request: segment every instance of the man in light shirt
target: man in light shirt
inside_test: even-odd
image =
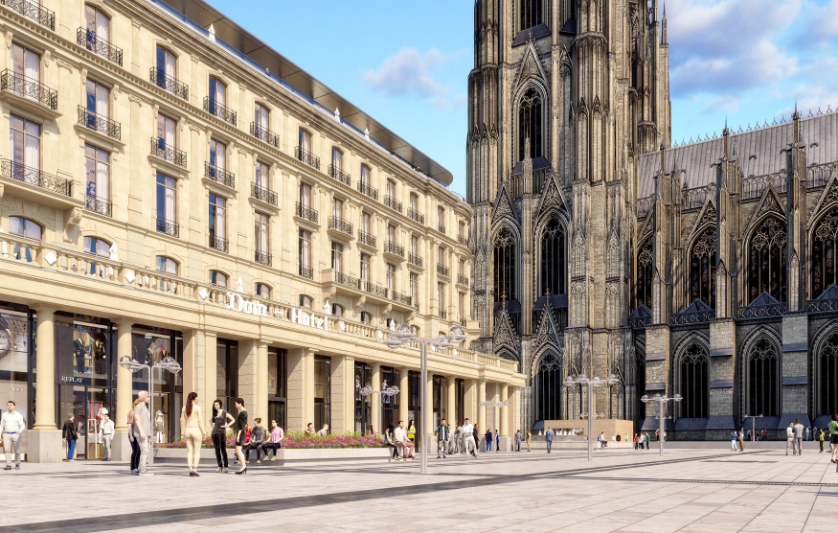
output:
[[[401,449],[404,459],[408,458],[415,459],[414,452],[414,444],[410,442],[407,436],[407,432],[404,427],[404,423],[400,419],[398,427],[394,430],[394,437],[397,448]]]
[[[478,457],[477,450],[477,446],[473,434],[474,430],[474,426],[470,423],[468,418],[466,418],[463,425],[464,449],[467,455],[471,449],[471,453],[474,457]]]
[[[105,457],[102,461],[111,461],[111,446],[114,435],[114,428],[115,430],[114,422],[109,417],[107,409],[103,409],[99,411],[102,418],[102,422],[100,426],[99,435],[100,439],[103,443],[105,452]]]
[[[798,456],[802,456],[802,443],[804,428],[799,419],[796,419],[792,429],[793,429],[794,440],[793,443],[793,448]]]
[[[793,423],[790,424],[786,429],[787,444],[786,449],[786,456],[788,456],[789,447],[791,447],[794,455],[796,455],[794,447],[794,438]]]
[[[10,400],[7,404],[8,411],[4,413],[0,419],[0,440],[4,445],[6,464],[5,470],[12,470],[11,461],[12,453],[14,453],[16,463],[15,470],[20,470],[21,455],[20,450],[21,434],[26,428],[26,424],[22,415],[14,410],[16,406],[15,402]]]
[[[138,395],[139,403],[135,406],[134,413],[134,428],[135,436],[140,447],[140,453],[138,465],[139,476],[153,476],[154,474],[147,471],[149,453],[153,453],[153,450],[149,450],[152,436],[151,431],[151,416],[148,407],[150,396],[147,391],[141,391]]]

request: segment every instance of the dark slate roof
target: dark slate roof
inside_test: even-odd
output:
[[[801,424],[805,427],[807,426],[811,426],[811,423],[808,414],[804,413],[800,413],[796,414],[786,414],[782,416],[778,424],[777,429],[784,429],[788,427],[790,423],[795,422],[796,419],[799,419]]]
[[[743,170],[745,178],[778,172],[786,168],[786,157],[783,151],[789,148],[792,141],[792,121],[786,123],[731,135],[731,142],[735,143],[738,166]],[[716,171],[714,167],[721,159],[723,152],[723,137],[712,139],[666,150],[667,170],[671,170],[676,164],[681,173],[682,182],[686,183],[688,188],[702,187],[715,182]],[[838,112],[801,119],[801,140],[805,143],[807,152],[807,165],[823,164],[838,160]],[[654,178],[660,167],[660,152],[656,151],[639,156],[639,199],[654,194]]]
[[[537,157],[532,159],[532,170],[535,171],[550,167],[550,163],[546,158],[542,156]],[[523,175],[523,161],[520,161],[513,167],[512,176]]]
[[[826,429],[830,421],[832,420],[831,415],[820,415],[815,418],[814,427],[822,429]],[[829,433],[830,432],[826,431],[825,441],[829,439]]]
[[[748,306],[760,306],[773,305],[781,303],[777,300],[766,291],[763,291],[760,295],[755,298]]]
[[[706,428],[708,430],[729,430],[738,429],[739,426],[732,415],[720,415],[716,416],[709,416]]]
[[[705,431],[708,422],[708,418],[690,418],[680,417],[675,423],[675,429],[678,431]]]
[[[659,429],[659,425],[660,421],[654,417],[647,417],[639,420],[641,432],[649,432],[651,436],[651,441],[654,441],[655,437],[655,430]],[[675,427],[671,419],[664,419],[664,427],[665,431],[674,431]]]
[[[780,416],[765,416],[765,417],[753,419],[749,418],[742,423],[743,432],[754,428],[754,419],[756,422],[756,431],[760,432],[764,429],[771,431],[773,431],[777,429],[780,422]]]
[[[838,287],[834,284],[832,284],[820,294],[816,299],[819,300],[831,300],[838,299]]]

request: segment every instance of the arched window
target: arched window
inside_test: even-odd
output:
[[[566,240],[564,227],[557,218],[553,218],[547,225],[542,236],[541,251],[541,284],[539,296],[551,294],[566,294],[565,280],[566,276]]]
[[[9,233],[34,240],[40,241],[43,233],[41,226],[31,220],[20,217],[9,216]],[[20,260],[25,258],[26,262],[32,262],[34,253],[27,245],[14,244],[12,252],[15,259]]]
[[[267,299],[270,299],[271,295],[271,289],[268,285],[261,283],[256,282],[255,287],[255,294],[260,297]]]
[[[534,385],[535,414],[536,420],[561,420],[561,402],[562,382],[561,363],[555,352],[549,351],[543,355],[539,363],[538,370],[533,381]]]
[[[821,345],[818,351],[817,368],[818,384],[819,388],[818,395],[820,398],[817,410],[817,415],[831,415],[838,412],[838,333],[831,333]]]
[[[836,240],[838,240],[838,206],[833,206],[818,223],[814,233],[812,263],[812,291],[811,298],[817,298],[830,284],[838,283],[838,276],[836,276]]]
[[[210,272],[210,283],[217,286],[227,288],[227,276],[221,272],[212,270]]]
[[[308,309],[312,309],[313,305],[313,301],[312,298],[306,295],[300,295],[299,298],[299,306]]]
[[[679,366],[680,380],[679,378],[680,392],[683,398],[680,404],[680,416],[690,418],[704,418],[708,416],[709,410],[709,375],[708,368],[709,362],[707,349],[695,341],[687,347],[680,357]]]
[[[338,304],[332,304],[331,307],[331,314],[334,316],[339,318],[344,316],[344,314],[345,310],[344,310],[343,306],[342,306]]]
[[[520,30],[523,30],[542,24],[543,20],[543,0],[520,0]]]
[[[762,338],[755,343],[747,355],[745,372],[746,376],[745,381],[747,390],[745,412],[753,415],[775,416],[779,415],[779,393],[778,372],[779,354],[774,344],[767,339]]]
[[[530,140],[530,157],[535,158],[543,155],[542,150],[542,103],[540,95],[531,87],[521,99],[519,104],[518,125],[519,137],[518,141],[519,161],[525,160],[525,149],[526,139]]]
[[[748,302],[752,301],[763,292],[767,292],[781,302],[787,302],[787,264],[786,249],[787,237],[785,225],[780,221],[774,218],[768,218],[759,225],[752,237],[749,245],[748,268]]]
[[[363,310],[360,314],[360,321],[365,324],[370,324],[372,319],[371,313],[364,311]]]
[[[503,228],[496,238],[494,249],[494,282],[495,300],[502,301],[517,300],[517,295],[515,290],[516,282],[516,277],[515,259],[516,247],[511,233],[508,228]]]
[[[690,258],[690,296],[691,302],[700,299],[711,308],[715,309],[715,282],[716,260],[716,227],[707,227],[693,243]]]
[[[641,247],[638,255],[637,264],[637,285],[636,283],[637,307],[643,305],[652,310],[652,281],[655,267],[654,262],[652,240],[648,239]]]
[[[178,263],[170,258],[163,256],[157,256],[155,262],[156,269],[159,271],[164,272],[175,275],[179,274],[178,273]]]

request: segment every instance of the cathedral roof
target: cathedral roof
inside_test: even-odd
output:
[[[792,121],[784,123],[731,135],[731,142],[735,143],[737,164],[743,170],[745,178],[770,174],[786,169],[786,152],[792,141]],[[723,154],[723,137],[706,140],[666,150],[666,162],[676,161],[681,174],[681,180],[690,189],[704,186],[715,182],[716,174],[715,165],[720,161]],[[807,165],[825,164],[838,159],[838,113],[829,113],[801,119],[801,142],[806,144]],[[654,194],[654,179],[660,167],[660,153],[656,151],[639,156],[639,197],[643,198]]]

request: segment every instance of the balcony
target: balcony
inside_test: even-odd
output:
[[[412,208],[408,208],[407,214],[409,218],[419,223],[424,225],[424,215]]]
[[[313,167],[319,171],[320,169],[320,158],[307,151],[300,146],[295,146],[295,158],[304,163],[308,165]]]
[[[460,245],[467,246],[468,241],[468,237],[464,235],[458,234],[458,242]]]
[[[85,209],[108,217],[112,217],[112,203],[106,199],[93,196],[85,196]]]
[[[462,286],[467,287],[469,286],[469,281],[467,276],[460,274],[459,274],[457,278],[457,283]]]
[[[437,264],[437,273],[442,276],[446,277],[450,277],[450,268],[440,264]]]
[[[328,230],[334,231],[347,236],[352,237],[354,233],[353,228],[353,224],[341,218],[332,216],[328,220]]]
[[[299,265],[299,275],[305,278],[309,279],[313,279],[313,268],[309,267],[310,266]]]
[[[466,318],[461,318],[459,322],[460,326],[466,329],[468,321]]]
[[[216,236],[210,232],[208,247],[227,253],[229,249],[229,244],[227,240]]]
[[[375,200],[378,200],[378,190],[372,187],[367,183],[362,181],[358,183],[358,191],[363,194]]]
[[[88,50],[107,59],[112,62],[118,64],[120,67],[123,66],[123,52],[121,48],[114,46],[104,39],[97,36],[95,32],[90,31],[83,27],[77,28],[77,44],[84,47]]]
[[[439,311],[438,309],[438,317],[442,319],[446,319],[447,317],[447,312],[444,310],[440,309]]]
[[[443,224],[438,224],[438,231],[443,234],[447,233],[446,232],[446,226],[442,225]]]
[[[7,159],[3,159],[0,163],[0,174],[6,178],[55,193],[68,198],[72,198],[72,181],[54,176],[36,169],[19,164]],[[10,193],[7,189],[6,194]]]
[[[150,82],[160,88],[173,94],[186,101],[189,101],[189,89],[187,85],[168,75],[163,71],[153,66],[150,70]]]
[[[305,205],[303,205],[297,202],[295,208],[295,216],[314,223],[319,225],[319,212]]]
[[[267,266],[272,266],[272,258],[271,254],[263,252],[256,250],[255,255],[254,262]]]
[[[423,258],[412,252],[408,254],[408,263],[417,267],[422,268],[423,268]]]
[[[377,241],[376,237],[368,233],[363,231],[359,231],[359,243],[375,248]]]
[[[393,241],[388,240],[384,244],[384,254],[395,258],[399,260],[403,261],[405,257],[405,251],[404,247],[400,245]]]
[[[254,183],[251,183],[251,197],[274,206],[278,206],[278,197],[277,193],[267,188],[259,186]]]
[[[359,287],[362,291],[372,295],[377,296],[383,298],[387,298],[389,290],[384,286],[380,284],[371,282],[367,280],[361,279],[359,281]]]
[[[231,188],[235,189],[235,175],[205,161],[205,177],[211,180]]]
[[[57,108],[57,92],[42,84],[38,80],[17,74],[11,70],[7,69],[0,74],[0,90],[4,99],[12,100],[17,104],[52,118],[59,116]]]
[[[413,299],[410,295],[393,291],[392,296],[392,300],[396,302],[404,305],[408,307],[413,307]]]
[[[23,0],[0,0],[0,5],[3,5],[12,10],[17,12],[21,15],[36,21],[39,24],[55,32],[55,13],[52,11],[41,6],[40,3]]]
[[[250,134],[256,138],[275,148],[279,149],[279,136],[276,134],[254,122],[250,124]]]
[[[187,165],[187,156],[186,152],[171,146],[167,146],[163,140],[158,138],[151,138],[151,155],[158,157],[181,168],[186,169]]]
[[[209,97],[205,97],[203,103],[203,109],[210,114],[233,126],[237,126],[237,113],[229,109],[221,103]]]
[[[156,218],[156,231],[177,238],[179,237],[179,224],[169,221],[164,218]]]
[[[121,125],[118,123],[104,116],[93,112],[87,109],[83,106],[78,106],[78,125],[106,136],[117,141],[121,141]]]
[[[400,213],[402,212],[402,203],[397,201],[393,197],[389,195],[385,195],[384,200],[384,205]]]
[[[329,176],[347,185],[351,185],[351,175],[348,173],[343,171],[338,167],[334,165],[329,165],[328,170]]]

